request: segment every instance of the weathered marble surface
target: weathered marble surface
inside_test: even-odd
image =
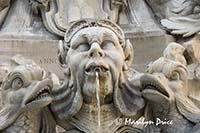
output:
[[[12,2],[8,14],[3,23],[1,27],[0,33],[1,43],[0,47],[4,48],[4,43],[13,48],[12,49],[12,56],[19,53],[26,57],[33,59],[47,69],[54,68],[50,70],[57,74],[62,78],[62,75],[59,69],[54,69],[58,66],[55,61],[57,50],[56,44],[58,44],[56,40],[63,39],[56,35],[52,35],[58,30],[51,31],[53,30],[44,27],[47,27],[46,23],[52,22],[45,17],[40,17],[33,9],[40,9],[38,2],[33,0],[31,5],[28,1],[21,0],[17,0]],[[165,46],[165,44],[169,43],[172,39],[169,40],[170,37],[165,36],[165,32],[159,28],[159,27],[155,22],[150,13],[147,6],[144,1],[138,0],[134,1],[128,0],[125,5],[127,6],[123,11],[121,5],[119,10],[113,5],[112,9],[111,9],[105,5],[105,7],[99,7],[98,14],[103,14],[107,13],[108,16],[113,16],[115,11],[117,12],[121,11],[121,14],[119,14],[119,22],[125,33],[125,37],[131,41],[135,49],[135,56],[137,56],[134,62],[134,66],[137,70],[141,71],[145,71],[145,66],[149,61],[154,60],[160,56]],[[85,18],[87,15],[82,14],[82,17],[78,15],[75,15],[75,9],[71,9],[73,11],[69,11],[69,14],[65,14],[69,9],[65,7],[63,3],[68,3],[71,1],[64,1],[62,0],[58,2],[58,6],[60,4],[59,10],[56,12],[54,12],[56,24],[60,24],[62,26],[55,26],[57,27],[61,27],[66,25],[69,18],[65,15],[74,14],[72,15],[76,17],[73,19]],[[23,53],[23,49],[28,49],[32,49],[31,45],[34,40],[37,40],[37,45],[41,47],[36,49],[46,50],[46,46],[44,46],[43,41],[45,45],[49,44],[49,48],[51,48],[51,54],[47,54],[49,58],[46,58],[46,55],[37,53],[38,56],[31,56],[24,52]],[[93,4],[100,6],[103,1],[96,1],[92,2],[88,1],[81,1],[86,4],[93,10],[94,10]],[[52,11],[51,9],[47,10],[41,9],[48,16],[51,10],[53,13],[53,2],[55,6],[55,1],[45,3],[52,6]],[[8,52],[7,57],[4,53],[0,58],[6,59],[10,57],[8,50],[3,52]],[[76,10],[80,10],[77,1],[71,4],[79,9]],[[24,45],[22,44],[27,43],[26,47],[22,48],[18,48],[18,45]],[[149,52],[144,55],[145,49],[150,49],[154,52]],[[48,51],[43,51],[41,53],[45,53]],[[58,19],[60,15],[62,19]],[[30,55],[33,52],[30,50]],[[31,6],[37,6],[34,8]],[[52,68],[49,64],[52,64]],[[109,1],[106,2],[110,3]],[[96,16],[101,17],[97,15]],[[52,24],[55,25],[55,23]]]
[[[126,74],[129,73],[129,67],[133,59],[133,50],[130,41],[125,40],[123,31],[119,26],[107,20],[83,19],[72,24],[66,33],[64,43],[60,42],[59,52],[58,54],[60,63],[65,71],[65,75],[63,85],[55,90],[54,94],[55,98],[51,106],[51,108],[58,124],[60,125],[68,131],[96,132],[113,132],[129,130],[130,127],[134,132],[134,128],[130,126],[126,126],[124,122],[118,123],[118,119],[125,119],[125,117],[130,117],[137,120],[141,115],[145,103],[140,93],[140,86],[134,82],[134,78],[129,79]]]
[[[145,111],[145,118],[148,120],[154,120],[155,123],[144,128],[145,132],[149,133],[160,132],[180,133],[197,132],[200,130],[199,124],[200,122],[200,110],[191,100],[188,96],[190,89],[188,85],[188,71],[186,67],[184,55],[183,56],[184,47],[176,43],[170,43],[164,51],[163,56],[158,59],[150,64],[148,68],[148,73],[141,77],[141,82],[144,89],[142,93],[145,99],[147,99],[147,105]],[[158,122],[157,123],[158,119],[167,122],[165,124]]]
[[[61,71],[61,68],[58,62],[57,57],[57,50],[59,41],[55,40],[34,40],[30,39],[26,40],[22,39],[11,39],[7,38],[7,39],[2,38],[1,40],[0,38],[0,48],[1,53],[0,57],[1,61],[4,61],[13,56],[17,54],[21,54],[25,57],[32,59],[40,65],[46,69],[56,74],[61,78],[63,78],[63,75]],[[147,63],[149,62],[158,58],[158,57],[162,55],[162,50],[165,48],[166,44],[172,41],[171,36],[169,40],[163,36],[157,36],[159,37],[153,36],[143,38],[141,37],[135,38],[130,38],[131,43],[133,44],[134,50],[134,55],[135,57],[132,65],[136,70],[141,71],[145,71]],[[149,51],[144,50],[149,48]]]
[[[189,93],[190,93],[189,96],[199,108],[200,106],[200,88],[199,90],[200,82],[199,83],[200,79],[199,73],[200,71],[199,67],[200,63],[200,38],[199,34],[198,34],[193,37],[195,38],[193,38],[188,41],[182,44],[186,48],[185,54],[186,52],[185,57],[188,63],[187,67],[189,71],[189,82],[188,82],[190,90]]]
[[[17,56],[8,62],[4,65],[9,67],[7,69],[7,74],[3,76],[5,76],[1,86],[1,99],[3,104],[1,105],[0,118],[1,123],[0,124],[0,131],[4,133],[10,133],[17,132],[21,133],[24,132],[35,133],[41,131],[46,130],[50,133],[50,132],[54,133],[56,128],[49,126],[55,124],[51,120],[51,124],[47,125],[47,122],[42,124],[44,118],[42,112],[43,114],[44,107],[51,103],[53,99],[50,94],[53,88],[53,82],[51,78],[51,74],[46,71],[42,68],[37,65],[31,60],[27,60],[19,56]],[[49,112],[47,108],[45,115]],[[48,117],[51,118],[50,114]],[[50,118],[49,121],[50,124]]]
[[[17,54],[19,54],[27,58],[34,60],[35,62],[49,71],[54,73],[58,75],[61,78],[63,78],[63,73],[61,72],[61,68],[59,64],[57,55],[58,41],[54,40],[31,40],[17,39],[11,40],[13,39],[0,39],[0,48],[1,46],[0,53],[1,53],[0,57],[0,61],[3,62],[7,60]]]
[[[55,91],[55,103],[52,104],[52,109],[56,118],[61,119],[56,122],[69,131],[68,132],[80,130],[87,132],[97,132],[98,115],[98,107],[92,105],[97,103],[94,91],[96,83],[92,82],[94,77],[85,76],[81,71],[84,63],[79,65],[75,62],[81,63],[86,58],[80,56],[80,62],[73,53],[76,49],[71,47],[71,40],[64,35],[69,35],[74,29],[70,25],[75,22],[79,22],[79,19],[83,19],[82,22],[89,19],[107,19],[111,21],[103,21],[107,23],[103,26],[96,21],[90,24],[86,23],[87,28],[79,29],[72,35],[74,45],[79,42],[91,44],[91,49],[94,42],[79,40],[82,32],[85,32],[84,36],[89,40],[98,39],[95,43],[96,49],[101,43],[101,39],[104,38],[117,35],[119,42],[128,39],[131,41],[124,41],[125,46],[123,48],[125,60],[121,60],[121,55],[116,57],[119,57],[117,61],[115,60],[115,51],[109,47],[104,48],[100,47],[103,51],[110,50],[113,52],[107,54],[106,57],[113,57],[111,61],[100,61],[100,65],[112,62],[119,62],[112,66],[122,67],[117,70],[121,73],[119,75],[115,71],[105,77],[100,74],[100,88],[107,91],[100,92],[100,101],[106,105],[102,105],[102,110],[106,113],[101,116],[102,127],[106,130],[111,128],[113,132],[120,127],[119,131],[131,131],[140,132],[141,130],[134,129],[129,126],[117,125],[115,120],[120,117],[124,118],[128,116],[135,120],[142,115],[142,111],[138,114],[138,110],[143,110],[144,105],[147,110],[146,118],[156,118],[148,113],[154,111],[154,115],[162,109],[165,110],[166,108],[170,110],[166,116],[170,118],[174,115],[182,120],[176,123],[173,128],[161,127],[164,130],[172,132],[178,131],[177,127],[183,122],[182,131],[188,132],[191,130],[198,132],[200,124],[198,124],[199,112],[196,106],[200,106],[200,81],[200,52],[199,37],[198,33],[200,28],[199,24],[200,4],[198,0],[11,0],[0,0],[0,62],[4,62],[16,54],[20,54],[35,61],[35,62],[51,72],[56,73],[60,79],[64,79],[64,84]],[[156,108],[149,108],[143,104],[141,97],[141,92],[140,76],[143,74],[133,73],[128,71],[128,77],[126,77],[126,69],[133,67],[140,72],[144,72],[148,63],[157,59],[162,56],[167,59],[167,63],[164,67],[162,61],[156,61],[151,64],[155,70],[151,74],[157,86],[162,85],[163,81],[167,81],[161,89],[167,90],[175,99],[167,101],[164,97],[164,102],[167,107],[162,108],[163,96],[160,100],[156,95],[143,95],[148,102],[154,100],[161,101],[161,106],[160,110]],[[184,72],[176,68],[177,64],[183,68],[189,70],[189,77],[179,80],[175,79],[182,76]],[[99,66],[98,62],[93,61],[95,70],[102,71],[108,70]],[[3,70],[0,69],[0,80],[2,80],[6,72],[5,66],[0,66]],[[155,80],[154,74],[164,74],[163,80]],[[94,58],[101,58],[102,51],[94,53]],[[117,83],[113,78],[119,78],[120,83],[114,87],[110,84]],[[186,80],[188,84],[187,90],[182,89],[182,85]],[[176,70],[179,71],[170,77],[170,70]],[[77,51],[85,50],[85,45],[81,45],[81,49]],[[135,57],[132,64],[130,60],[133,56],[133,52]],[[177,105],[167,104],[179,101]],[[184,100],[190,104],[182,104]],[[110,40],[117,42],[115,37]],[[79,86],[78,80],[84,85]],[[169,87],[172,83],[176,88]],[[157,113],[162,117],[164,113]],[[104,32],[105,36],[99,37]],[[61,50],[57,53],[58,46]],[[167,48],[163,51],[167,44],[169,44]],[[79,71],[80,75],[74,75]],[[68,106],[68,110],[62,108]],[[120,61],[125,63],[121,66]],[[115,34],[107,34],[113,32],[114,30]],[[75,28],[82,26],[82,23]],[[120,28],[114,24],[119,24]],[[134,51],[130,48],[134,46]],[[165,68],[162,72],[160,68]],[[112,104],[107,105],[107,101]],[[70,58],[74,56],[74,60]],[[112,92],[114,96],[112,100]],[[122,34],[125,33],[125,38]],[[73,68],[73,71],[68,70]],[[99,42],[98,37],[101,38]],[[169,64],[176,64],[175,66]],[[105,123],[112,123],[110,125]],[[191,100],[196,104],[194,105]]]

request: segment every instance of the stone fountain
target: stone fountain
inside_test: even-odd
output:
[[[188,0],[160,0],[79,0],[18,0],[12,1],[0,0],[0,50],[1,48],[0,63],[1,104],[0,117],[0,131],[7,133],[19,132],[36,133],[83,133],[123,133],[127,132],[140,133],[189,133],[200,133],[200,88],[199,90],[200,39],[199,35],[200,27],[199,23],[200,3],[196,0],[186,1]]]

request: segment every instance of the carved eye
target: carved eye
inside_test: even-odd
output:
[[[87,51],[91,48],[90,47],[88,43],[83,43],[79,44],[76,48],[76,50],[81,51]]]
[[[104,49],[110,49],[115,48],[115,44],[111,41],[107,40],[108,41],[104,41],[101,45],[101,48]]]
[[[21,78],[18,77],[16,78],[12,81],[12,88],[14,89],[18,89],[22,87],[23,86],[23,82]]]
[[[178,72],[173,72],[170,77],[170,79],[175,80],[180,80],[181,76]]]

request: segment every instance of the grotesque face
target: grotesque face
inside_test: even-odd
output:
[[[113,93],[113,84],[117,82],[123,67],[125,59],[122,47],[117,36],[114,32],[107,28],[99,27],[93,27],[89,28],[86,28],[79,31],[72,37],[69,50],[67,56],[66,61],[71,72],[73,82],[80,86],[84,97],[87,96],[83,99],[91,101],[95,95],[98,80],[99,80],[100,96],[101,100],[105,100],[106,96]],[[98,79],[96,78],[98,74]]]
[[[10,106],[14,111],[14,107],[16,110],[27,110],[40,109],[48,105],[52,100],[51,95],[50,97],[50,92],[52,88],[52,81],[47,77],[49,76],[45,76],[45,71],[39,67],[38,66],[28,65],[22,65],[17,67],[11,72],[10,72],[3,82],[2,89],[2,99],[4,103],[5,106]]]
[[[132,62],[133,56],[133,51],[132,44],[128,40],[126,41],[122,30],[119,26],[112,22],[107,20],[87,20],[83,19],[76,22],[71,25],[66,32],[65,37],[65,43],[60,42],[58,55],[60,63],[65,70],[65,80],[62,87],[56,90],[55,91],[55,99],[51,106],[53,110],[60,119],[67,119],[77,114],[80,110],[84,102],[91,105],[96,108],[97,103],[104,104],[114,105],[124,115],[128,116],[132,116],[136,115],[138,110],[142,109],[144,106],[144,101],[141,95],[139,88],[132,84],[126,76],[126,72],[128,72],[128,68]]]

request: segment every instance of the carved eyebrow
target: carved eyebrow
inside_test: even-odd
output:
[[[79,44],[88,42],[88,39],[90,35],[86,34],[78,34],[80,35],[76,36],[76,38],[71,41],[71,46],[72,48],[76,48]]]
[[[79,37],[87,38],[87,39],[91,36],[89,34],[83,33],[84,34],[80,34]]]
[[[118,38],[113,35],[113,33],[105,31],[101,31],[99,35],[98,33],[98,37],[97,35],[94,37],[90,38],[89,43],[98,42],[100,44],[104,42],[105,41],[111,41],[116,44],[117,44],[119,40],[118,39]]]
[[[103,36],[102,39],[104,39],[100,41],[102,42],[106,40],[112,41],[112,42],[116,44],[119,43],[119,40],[117,36],[115,37],[116,36],[109,32],[103,32]]]
[[[103,42],[103,41],[106,36],[107,32],[103,31],[100,36],[100,40],[98,41],[102,42]]]
[[[86,33],[82,33],[74,37],[76,38],[72,39],[71,44],[71,48],[73,48],[73,49],[80,45],[82,43],[88,43],[90,44],[94,42],[98,42],[100,44],[107,40],[111,41],[116,44],[120,43],[119,42],[119,40],[117,36],[111,32],[104,31],[100,31],[102,32],[99,32],[93,36],[90,34]]]

